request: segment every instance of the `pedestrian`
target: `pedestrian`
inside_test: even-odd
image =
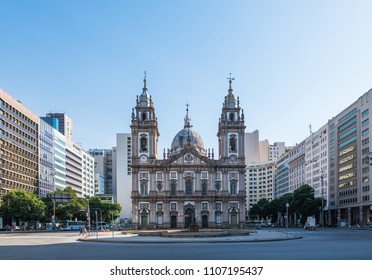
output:
[[[83,235],[83,227],[80,227],[80,231],[79,236]]]

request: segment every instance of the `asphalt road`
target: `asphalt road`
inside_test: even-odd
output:
[[[206,243],[184,244],[137,244],[115,243],[85,242],[76,241],[78,237],[78,232],[22,233],[0,234],[0,260],[372,260],[372,230],[332,229],[321,229],[314,231],[307,231],[300,229],[289,229],[302,237],[302,239],[283,241],[237,243]]]

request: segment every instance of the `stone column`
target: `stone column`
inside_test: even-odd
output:
[[[332,225],[333,224],[332,217],[332,212],[329,208],[328,211],[328,225]]]
[[[359,206],[359,225],[361,226],[365,225],[364,216],[363,210],[363,206]]]
[[[349,206],[347,209],[347,218],[349,226],[351,224],[351,220],[352,216],[351,213],[351,209]]]

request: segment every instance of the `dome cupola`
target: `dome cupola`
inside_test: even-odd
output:
[[[200,154],[205,155],[206,155],[206,151],[205,150],[203,141],[198,132],[195,131],[192,127],[191,123],[191,119],[188,113],[188,108],[189,104],[185,105],[187,106],[186,115],[184,119],[184,128],[180,131],[177,134],[174,138],[171,145],[171,151],[170,149],[171,154],[173,154],[177,153],[187,146],[195,148]]]

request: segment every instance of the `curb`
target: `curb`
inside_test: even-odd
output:
[[[230,238],[220,238],[216,237],[212,239],[213,238],[179,238],[181,239],[173,238],[166,238],[162,237],[158,239],[142,237],[139,238],[143,240],[139,240],[136,236],[136,240],[131,240],[130,241],[131,237],[127,237],[125,238],[121,237],[109,239],[110,238],[86,238],[82,239],[80,238],[76,241],[89,242],[112,243],[139,244],[166,244],[189,243],[238,243],[261,242],[269,242],[286,241],[298,239],[302,239],[302,236],[296,236],[280,238],[253,239],[234,238],[230,236]]]

